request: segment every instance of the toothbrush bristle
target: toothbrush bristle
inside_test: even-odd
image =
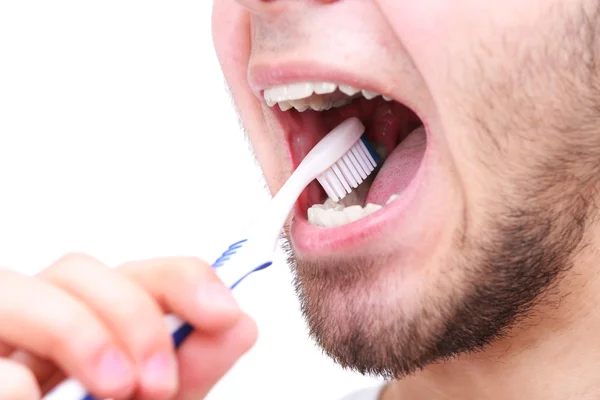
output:
[[[375,169],[378,161],[374,156],[372,151],[365,142],[361,139],[339,160],[331,167],[317,178],[329,198],[336,202],[342,199],[354,189],[360,185]]]

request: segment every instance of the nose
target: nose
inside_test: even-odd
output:
[[[253,14],[267,14],[274,13],[280,10],[285,7],[285,4],[293,3],[306,2],[318,3],[327,4],[334,3],[340,0],[237,0],[247,11]]]

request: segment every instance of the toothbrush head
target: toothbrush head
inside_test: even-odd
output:
[[[370,145],[363,134],[361,138],[352,147],[347,153],[328,169],[317,178],[326,193],[334,202],[338,202],[360,185],[375,169],[380,161],[379,157]]]

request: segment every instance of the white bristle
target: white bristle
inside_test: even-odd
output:
[[[349,181],[352,183],[352,187],[356,188],[362,180],[360,176],[356,170],[352,167],[353,163],[348,154],[347,154],[341,159],[348,170],[352,179],[352,180]]]
[[[351,188],[348,183],[338,164],[336,163],[331,167],[336,176],[337,177],[347,193],[351,192]]]
[[[351,171],[348,167],[346,162],[344,158],[341,158],[336,165],[340,168],[347,182],[351,188],[356,188],[358,185],[358,183],[351,172]]]
[[[359,144],[362,151],[366,158],[370,163],[373,167],[376,167],[376,163],[374,159],[367,148],[365,144],[361,141],[360,140]]]
[[[360,178],[360,182],[362,182],[367,176],[363,169],[359,159],[360,158],[360,154],[357,156],[355,148],[353,147],[349,152],[348,154],[353,163],[353,165],[357,173],[359,174]]]
[[[318,177],[317,179],[327,194],[329,198],[336,202],[342,199],[367,178],[372,173],[376,166],[376,162],[363,142],[360,139],[347,153],[330,168]]]

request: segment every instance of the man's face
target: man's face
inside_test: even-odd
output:
[[[324,217],[308,220],[307,208],[326,199],[314,182],[299,200],[287,230],[297,288],[313,337],[337,362],[360,371],[399,377],[437,360],[480,348],[499,338],[549,296],[573,263],[573,258],[585,242],[594,211],[593,202],[599,179],[600,136],[596,135],[600,112],[600,8],[596,0],[493,0],[347,0],[331,1],[271,0],[215,0],[213,28],[217,54],[243,122],[272,192],[276,193],[309,149],[342,119],[355,115],[365,123],[370,140],[387,157],[375,177],[360,189],[353,202],[383,205],[381,209],[356,221],[339,226],[340,211],[329,210]],[[369,99],[371,91],[387,96]],[[399,196],[386,205],[392,194]]]

